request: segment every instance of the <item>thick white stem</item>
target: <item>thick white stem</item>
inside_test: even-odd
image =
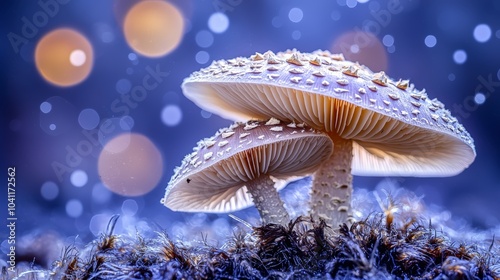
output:
[[[255,205],[260,214],[263,224],[271,223],[285,225],[290,221],[289,216],[284,206],[284,204],[274,186],[275,184],[273,180],[268,176],[264,175],[246,183],[246,187],[251,195]]]
[[[325,220],[328,225],[332,226],[333,229],[337,229],[340,224],[347,223],[351,213],[352,187],[352,177],[351,170],[353,154],[353,144],[352,140],[340,138],[336,135],[331,135],[334,144],[334,148],[332,156],[320,166],[318,170],[314,173],[310,204],[310,214],[316,219],[321,218]]]

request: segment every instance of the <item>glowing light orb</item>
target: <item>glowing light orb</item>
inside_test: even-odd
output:
[[[66,204],[66,208],[65,206],[66,212],[66,213],[69,217],[76,218],[80,217],[82,215],[83,211],[83,205],[80,200],[74,199],[70,199]]]
[[[125,18],[123,26],[125,37],[130,47],[140,54],[149,57],[158,57],[166,55],[175,49],[179,44],[182,38],[184,27],[184,21],[181,12],[174,6],[168,2],[149,0],[147,1],[142,1],[132,7],[128,12]]]
[[[356,61],[368,67],[373,71],[386,71],[388,66],[388,60],[386,51],[384,46],[380,40],[376,36],[369,32],[359,31],[354,31],[343,34],[334,41],[331,50],[335,53],[342,53],[347,60]]]
[[[453,59],[456,64],[462,64],[466,62],[467,58],[467,53],[463,50],[456,50],[453,54]]]
[[[482,43],[486,42],[491,38],[492,32],[491,28],[486,24],[478,24],[474,29],[473,33],[474,39],[478,42]]]
[[[72,172],[70,178],[71,183],[76,187],[80,187],[85,186],[88,181],[88,176],[86,172],[78,169]]]
[[[428,35],[427,37],[426,35],[424,42],[426,46],[430,48],[434,47],[437,43],[437,38],[433,35]]]
[[[49,200],[53,200],[58,196],[59,192],[59,187],[55,183],[51,181],[48,181],[44,183],[41,188],[41,194],[44,199]]]
[[[176,105],[168,105],[163,108],[161,115],[162,122],[166,125],[171,127],[176,126],[181,122],[182,118],[182,110]]]
[[[86,58],[85,52],[82,52],[84,51],[78,49],[71,52],[70,56],[70,60],[71,64],[77,67],[79,67],[85,64]]]
[[[119,135],[108,142],[104,147],[99,156],[98,163],[98,171],[101,179],[105,186],[115,193],[125,196],[139,196],[150,192],[158,183],[162,175],[163,167],[163,160],[160,152],[152,142],[146,137],[140,134],[134,133],[125,133]]]
[[[60,86],[71,86],[79,83],[86,79],[92,70],[93,62],[93,50],[89,41],[82,35],[78,32],[74,30],[66,28],[57,29],[45,35],[38,43],[35,50],[35,61],[37,69],[44,79],[52,84]]]
[[[222,33],[226,31],[228,29],[229,25],[229,19],[225,14],[220,12],[216,12],[210,16],[208,21],[208,25],[211,31],[215,33]]]
[[[303,18],[303,11],[299,8],[293,7],[289,12],[288,16],[290,21],[296,23],[300,22]]]

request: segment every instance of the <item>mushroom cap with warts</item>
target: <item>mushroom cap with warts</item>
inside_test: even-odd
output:
[[[193,152],[185,157],[180,167],[176,169],[166,189],[165,195],[161,202],[174,211],[199,212],[197,211],[219,213],[236,211],[253,205],[252,198],[246,189],[245,182],[255,179],[263,175],[268,175],[282,181],[292,177],[307,175],[313,173],[315,168],[330,156],[333,150],[333,143],[327,134],[301,124],[289,123],[284,123],[272,118],[266,122],[258,121],[251,121],[244,123],[236,123],[227,128],[222,129],[212,137],[199,141]],[[277,189],[284,187],[283,183]]]
[[[374,73],[366,67],[354,62],[345,61],[342,55],[317,50],[311,53],[303,53],[293,50],[276,53],[269,51],[263,54],[258,53],[248,58],[240,57],[233,59],[215,61],[208,67],[194,73],[184,81],[182,86],[184,95],[205,110],[232,120],[277,118],[283,120],[305,123],[316,129],[334,133],[343,138],[353,140],[353,154],[352,173],[356,175],[395,176],[450,176],[460,173],[472,163],[476,155],[473,140],[467,131],[440,101],[429,98],[425,90],[418,90],[407,80],[392,80],[383,72]]]

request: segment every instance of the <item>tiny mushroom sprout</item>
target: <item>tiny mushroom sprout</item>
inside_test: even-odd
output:
[[[264,119],[272,117],[285,121],[302,123],[328,133],[334,142],[335,150],[331,157],[318,168],[314,175],[310,206],[311,215],[325,219],[329,225],[334,226],[346,222],[351,214],[352,175],[379,176],[450,176],[460,173],[472,163],[476,155],[473,140],[466,130],[440,101],[429,98],[425,90],[418,90],[407,80],[393,80],[383,72],[374,72],[355,62],[346,61],[342,55],[319,50],[308,54],[293,50],[279,53],[268,52],[255,54],[248,58],[240,57],[234,59],[215,61],[208,67],[194,73],[184,81],[182,86],[185,96],[205,110],[231,120]]]
[[[325,133],[311,128],[303,124],[289,123],[283,123],[276,119],[272,118],[266,122],[260,121],[249,121],[245,123],[236,123],[227,128],[220,130],[215,136],[199,141],[192,153],[185,157],[180,167],[176,169],[166,189],[165,195],[161,202],[172,210],[193,212],[195,211],[221,213],[234,211],[245,208],[254,204],[259,212],[263,223],[272,223],[286,225],[289,221],[289,217],[280,198],[272,178],[284,181],[292,177],[310,175],[320,164],[331,156],[333,149],[333,144],[329,136]]]

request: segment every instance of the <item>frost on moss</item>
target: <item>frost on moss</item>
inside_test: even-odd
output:
[[[51,269],[43,270],[32,267],[17,273],[17,279],[316,279],[500,279],[495,270],[499,264],[499,256],[494,252],[499,248],[477,246],[473,244],[458,244],[427,222],[420,221],[413,216],[401,220],[399,214],[388,220],[387,211],[373,214],[349,226],[343,225],[337,231],[327,227],[323,221],[314,221],[310,218],[301,216],[293,220],[286,226],[271,224],[255,227],[247,233],[242,232],[236,233],[222,246],[214,246],[205,242],[195,246],[170,239],[165,232],[159,232],[149,239],[139,234],[133,236],[113,235],[113,225],[116,219],[110,221],[107,231],[99,238],[81,249],[71,246],[67,247]],[[4,271],[2,279],[9,279]]]

